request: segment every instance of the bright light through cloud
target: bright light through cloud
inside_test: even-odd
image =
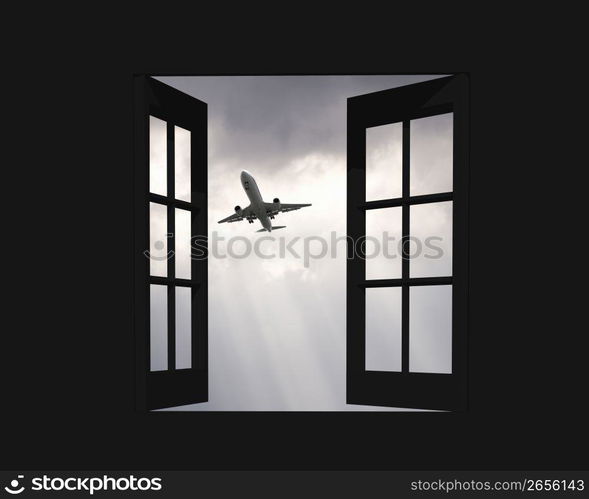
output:
[[[235,205],[247,206],[249,202],[240,184],[240,172],[245,169],[253,175],[266,202],[278,197],[283,203],[312,203],[312,207],[277,215],[274,225],[285,225],[286,229],[272,232],[271,236],[287,238],[317,236],[330,240],[331,232],[346,236],[346,99],[352,96],[432,79],[439,76],[415,76],[219,77],[162,77],[157,79],[208,103],[209,162],[208,166],[209,238],[214,230],[223,238],[242,236],[253,242],[269,233],[255,233],[262,225],[243,222],[218,225],[217,221],[232,214]],[[264,259],[252,254],[245,258],[209,258],[209,328],[210,402],[179,408],[183,410],[321,411],[394,410],[400,409],[349,405],[345,404],[346,300],[346,262],[345,241],[341,241],[335,258],[311,259],[306,267],[302,258]],[[278,252],[278,242],[266,240],[261,246],[263,253]]]

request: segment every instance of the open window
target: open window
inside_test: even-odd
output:
[[[382,76],[388,80],[315,78],[313,85],[301,85],[300,78],[290,78],[283,83],[274,78],[222,80],[227,77],[206,77],[193,86],[185,80],[177,86],[210,103],[210,117],[204,102],[152,78],[138,75],[134,80],[134,270],[135,290],[134,307],[136,406],[141,411],[192,405],[188,410],[231,410],[235,407],[254,408],[311,407],[309,401],[327,401],[319,409],[353,410],[402,408],[464,410],[467,404],[468,164],[468,80],[464,74],[402,86],[402,79]],[[285,194],[294,186],[306,187],[298,199],[313,201],[314,211],[273,243],[279,247],[291,234],[295,242],[306,229],[320,235],[347,222],[347,287],[341,285],[342,272],[328,259],[300,262],[305,272],[291,273],[286,286],[281,262],[252,257],[247,260],[247,274],[241,273],[237,256],[233,272],[226,272],[222,257],[208,261],[208,208],[214,221],[226,216],[237,188],[248,190],[252,183],[239,184],[239,169],[254,167],[263,179],[278,164],[286,170],[273,179]],[[209,401],[208,316],[208,264],[213,278],[226,284],[227,296],[211,288],[211,318],[216,340],[211,363],[219,370],[212,377],[213,401]],[[347,135],[347,157],[330,140],[317,140],[317,126],[304,128],[322,118],[319,128],[331,130],[334,137]],[[216,196],[207,206],[207,134],[215,145],[210,177]],[[282,106],[283,84],[305,105]],[[347,220],[339,207],[347,163]],[[376,237],[382,241],[382,254],[370,258],[365,252]],[[349,96],[347,130],[339,113],[332,112]],[[315,392],[308,390],[310,373],[326,373]],[[333,338],[346,334],[347,353],[334,347]],[[274,107],[281,119],[269,126],[264,112]],[[282,369],[286,362],[298,366],[307,361],[315,370]],[[294,350],[281,336],[310,347],[306,352]],[[345,290],[348,315],[337,326]],[[302,310],[314,320],[301,321],[287,309]],[[332,293],[319,314],[315,298]],[[332,328],[333,336],[314,334],[321,325]],[[290,148],[291,129],[304,131]],[[331,230],[332,258],[336,258],[337,240]],[[248,393],[263,393],[263,398],[242,401]],[[222,226],[226,236],[240,232],[233,226]],[[246,241],[268,239],[252,232]],[[263,124],[259,133],[251,133],[258,121]],[[214,236],[209,250],[217,256]],[[288,394],[301,392],[306,396],[291,398]],[[346,360],[346,380],[341,377]]]
[[[207,234],[207,104],[148,77],[136,76],[134,80],[135,101],[134,114],[134,226],[134,284],[135,288],[134,319],[136,358],[136,406],[138,410],[147,410],[208,401],[207,298],[207,247],[205,239],[199,240],[195,250],[195,237]]]
[[[442,410],[465,410],[467,402],[467,314],[468,98],[468,81],[464,74],[348,98],[347,147],[347,225],[348,237],[347,290],[347,403]],[[397,236],[401,250],[399,259],[380,259],[358,258],[358,245],[370,238],[371,233],[383,229]],[[431,236],[441,241],[438,258],[427,258],[421,251],[415,252],[416,243],[422,248]]]

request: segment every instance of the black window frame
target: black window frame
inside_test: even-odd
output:
[[[203,253],[201,259],[191,259],[191,279],[175,278],[175,209],[182,209],[191,212],[191,236],[207,236],[207,104],[183,93],[146,75],[135,75],[134,80],[134,276],[135,295],[134,309],[136,410],[143,411],[208,401],[208,307],[207,242],[205,238],[198,239],[198,250]],[[160,371],[150,371],[150,288],[152,284],[167,286],[168,356],[168,369]],[[172,255],[167,262],[167,277],[150,276],[150,259],[143,254],[149,247],[149,203],[156,203],[167,207],[168,252]],[[164,120],[167,124],[167,196],[151,193],[149,189],[149,116]],[[176,287],[187,287],[191,289],[191,368],[175,369],[175,350]],[[191,202],[176,199],[174,171],[175,161],[175,125],[191,132]]]
[[[467,409],[468,249],[468,75],[461,74],[354,97],[348,99],[347,135],[347,220],[348,242],[347,287],[347,404],[357,404],[460,411]],[[402,227],[403,247],[407,246],[410,233],[410,206],[444,201],[453,201],[452,276],[434,277],[410,277],[410,259],[402,259],[402,278],[366,280],[365,260],[358,257],[358,245],[366,236],[366,210],[402,206]],[[452,374],[409,372],[409,298],[411,286],[452,285]],[[414,196],[410,196],[410,120],[443,114],[453,112],[453,192]],[[367,287],[402,287],[402,368],[401,372],[383,371],[367,371],[365,361],[365,329],[366,291]],[[367,128],[401,122],[403,127],[402,182],[402,197],[369,202],[365,197],[366,175],[366,148],[365,137]]]

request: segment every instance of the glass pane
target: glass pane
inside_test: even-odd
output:
[[[168,366],[167,313],[167,286],[151,284],[150,287],[150,371],[156,371],[167,370]]]
[[[401,287],[392,288],[366,288],[366,370],[379,371],[401,371],[402,367],[401,306]]]
[[[176,265],[175,270],[177,278],[191,279],[191,212],[186,210],[179,209],[175,209],[175,259]]]
[[[366,242],[364,248],[364,253],[366,260],[366,279],[388,279],[401,277],[401,260],[400,244],[402,233],[402,207],[366,210]]]
[[[150,246],[149,250],[150,266],[150,274],[154,276],[167,277],[167,264],[168,256],[167,233],[167,207],[163,205],[155,203],[150,203]]]
[[[149,120],[149,161],[150,181],[149,188],[150,192],[166,196],[167,194],[167,123],[150,115]]]
[[[453,113],[412,120],[410,124],[410,192],[412,196],[452,191],[453,185]]]
[[[401,197],[402,193],[402,123],[395,123],[366,129],[366,201]]]
[[[409,347],[410,352],[409,367],[410,372],[452,374],[452,286],[448,285],[442,286],[419,286],[410,288],[409,323],[410,336]]]
[[[191,201],[191,177],[190,173],[191,157],[191,132],[180,127],[175,126],[175,178],[175,198],[189,202]]]
[[[452,275],[452,208],[453,202],[448,202],[414,205],[410,207],[410,229],[411,241],[409,246],[410,266],[410,277],[435,277]]]
[[[191,288],[185,287],[176,287],[176,369],[192,368],[191,341]]]

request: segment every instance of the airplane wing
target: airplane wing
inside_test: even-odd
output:
[[[278,210],[274,209],[274,203],[265,203],[267,213],[271,215],[275,215],[282,212],[283,213],[300,209],[301,208],[311,206],[311,204],[287,204],[281,203]]]
[[[218,223],[228,223],[235,222],[243,220],[243,217],[240,216],[235,213],[219,221]]]
[[[229,223],[241,221],[245,218],[257,218],[254,213],[252,213],[250,208],[249,206],[243,209],[242,208],[241,216],[236,213],[235,213],[219,221],[218,223]]]

